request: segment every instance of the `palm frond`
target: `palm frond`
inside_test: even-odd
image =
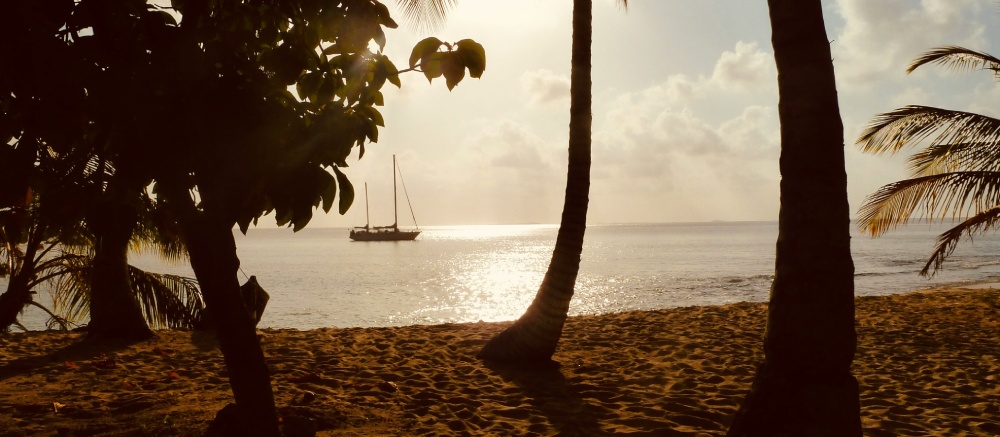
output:
[[[179,276],[147,272],[129,265],[132,285],[147,323],[154,329],[173,328],[192,328],[203,318],[204,304],[195,279]]]
[[[196,280],[181,276],[151,273],[130,265],[129,270],[131,285],[147,323],[154,329],[173,328],[192,328],[202,317],[204,306]],[[90,298],[90,278],[92,257],[74,254],[64,254],[58,263],[54,262],[46,268],[46,273],[40,279],[51,280],[50,285],[53,298],[53,313],[57,314],[69,323],[77,323],[89,316]]]
[[[1000,143],[968,142],[953,144],[933,144],[918,152],[913,154],[908,160],[909,165],[913,176],[921,176],[949,172],[966,170],[975,171],[1000,171]]]
[[[971,239],[974,233],[982,233],[991,229],[995,229],[1000,221],[1000,206],[996,206],[971,217],[940,235],[934,251],[919,274],[923,276],[933,276],[942,266],[946,258],[953,253],[963,234]]]
[[[859,210],[859,227],[873,236],[877,236],[906,222],[916,210],[921,210],[930,221],[937,217],[942,219],[949,214],[953,217],[978,214],[1000,204],[1000,172],[971,171],[946,173],[918,177],[896,182],[883,186],[875,193],[869,196]]]
[[[910,105],[874,117],[856,141],[863,151],[874,154],[887,153],[894,153],[907,146],[914,146],[926,140],[934,144],[983,143],[1000,144],[1000,120],[978,114],[917,105]]]
[[[956,70],[982,70],[984,69],[993,71],[995,75],[1000,73],[1000,60],[991,55],[957,46],[946,46],[933,49],[923,54],[912,62],[906,71],[910,73],[921,66],[931,63],[938,64]]]
[[[457,2],[457,0],[397,0],[396,2],[403,14],[404,18],[421,29],[436,29],[443,24],[447,16],[448,12]]]
[[[55,275],[49,272],[50,278],[49,286],[53,301],[52,311],[70,323],[78,323],[89,316],[90,298],[90,277],[92,257],[76,254],[64,254],[62,265],[53,264],[45,270],[48,271],[53,270],[57,271],[61,270],[63,274]]]
[[[44,312],[48,314],[50,317],[46,324],[47,329],[53,329],[57,326],[62,330],[68,330],[71,323],[65,319],[55,314],[50,310],[44,306],[34,301],[30,301],[28,304],[40,309]],[[20,326],[23,328],[23,325]]]

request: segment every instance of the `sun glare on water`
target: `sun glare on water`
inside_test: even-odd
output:
[[[552,248],[552,241],[542,245],[536,237],[541,234],[551,234],[553,242],[557,226],[551,225],[493,225],[489,226],[460,226],[429,229],[422,238],[444,242],[473,240],[477,242],[476,249],[465,256],[449,261],[447,279],[443,281],[435,280],[423,285],[428,296],[436,295],[434,304],[420,310],[422,316],[433,320],[439,314],[458,314],[462,322],[514,320],[522,314],[533,299],[545,271]],[[443,286],[445,290],[432,290]]]

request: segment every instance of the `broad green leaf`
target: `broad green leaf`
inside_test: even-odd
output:
[[[415,45],[411,53],[409,60],[409,64],[410,68],[415,68],[418,62],[426,59],[428,55],[436,52],[443,45],[442,41],[434,37],[429,37],[422,40]]]
[[[384,63],[375,61],[374,64],[374,68],[372,76],[371,86],[376,90],[381,88],[384,84],[387,79],[388,73],[386,65]]]
[[[391,62],[389,58],[385,56],[381,56],[378,60],[378,63],[385,66],[386,72],[386,79],[391,83],[401,89],[401,83],[399,77],[399,73],[397,67]]]
[[[335,94],[337,85],[339,81],[331,74],[327,74],[323,76],[322,82],[317,91],[317,100],[316,102],[321,104],[326,103],[332,100]]]
[[[252,219],[249,217],[245,217],[247,218],[241,218],[238,222],[239,228],[242,234],[246,235],[249,226]]]
[[[319,72],[311,72],[304,75],[298,82],[296,86],[296,89],[301,99],[307,99],[315,103],[318,99],[318,91],[323,79],[323,74]]]
[[[358,109],[358,112],[365,117],[371,120],[375,125],[385,127],[383,115],[376,109],[372,107],[363,107]]]
[[[480,78],[486,67],[486,56],[485,51],[482,45],[470,39],[462,39],[457,44],[457,52],[464,62],[465,67],[469,69],[470,76],[474,78]]]
[[[380,52],[385,47],[386,41],[386,37],[384,31],[382,31],[381,27],[378,27],[375,35],[373,39],[379,47]]]
[[[305,204],[303,208],[302,205],[294,215],[293,226],[293,232],[297,232],[307,226],[312,217],[312,210],[309,204]]]
[[[382,25],[388,28],[396,29],[398,25],[391,17],[388,8],[383,4],[376,1],[374,5],[373,5]]]
[[[355,195],[353,186],[345,175],[338,167],[333,168],[340,189],[339,213],[343,215],[348,211],[354,199]]]
[[[422,59],[421,64],[421,68],[426,78],[431,82],[433,78],[440,77],[443,73],[442,59],[446,53],[435,52]]]
[[[446,81],[446,85],[450,91],[465,77],[465,69],[463,65],[461,57],[456,52],[450,52],[448,53],[442,53],[441,65],[441,69]]]
[[[336,179],[327,172],[323,171],[324,176],[321,176],[321,184],[323,184],[321,191],[322,205],[323,211],[328,213],[332,207],[337,189]]]
[[[177,23],[174,17],[170,13],[160,10],[162,11],[153,11],[153,13],[158,14],[163,23],[170,26],[177,26]]]

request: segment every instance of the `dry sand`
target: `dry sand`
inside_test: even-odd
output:
[[[570,318],[556,359],[562,366],[531,371],[491,367],[473,358],[479,347],[506,324],[494,323],[361,329],[260,330],[281,415],[315,418],[323,435],[345,436],[424,435],[484,436],[565,435],[722,435],[749,387],[755,366],[761,361],[765,304],[738,304]],[[155,339],[137,344],[100,347],[80,342],[82,334],[50,332],[0,335],[0,435],[200,435],[218,410],[232,400],[217,344],[210,334],[182,331],[160,331]],[[866,435],[1000,435],[1000,291],[981,290],[942,290],[857,299],[859,345],[853,372],[860,381],[863,423]]]

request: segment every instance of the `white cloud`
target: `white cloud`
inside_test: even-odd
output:
[[[913,0],[838,0],[838,10],[844,21],[844,26],[840,35],[832,36],[832,48],[839,75],[845,80],[840,82],[840,86],[870,86],[889,76],[901,77],[910,61],[931,48],[946,45],[961,45],[980,49],[985,43],[985,28],[977,17],[982,11],[983,2],[975,0],[922,0],[917,8]]]
[[[523,73],[520,78],[522,89],[527,96],[531,104],[541,105],[556,102],[568,102],[570,93],[570,79],[566,76],[557,74],[545,69]]]
[[[711,82],[722,89],[751,90],[760,88],[775,81],[774,64],[773,57],[759,50],[757,43],[738,41],[733,52],[724,52],[718,60],[712,73]]]
[[[544,141],[525,126],[510,120],[505,120],[486,127],[468,141],[472,148],[482,156],[481,164],[492,169],[513,169],[519,171],[543,173],[550,171],[552,166],[551,150],[547,150]]]

